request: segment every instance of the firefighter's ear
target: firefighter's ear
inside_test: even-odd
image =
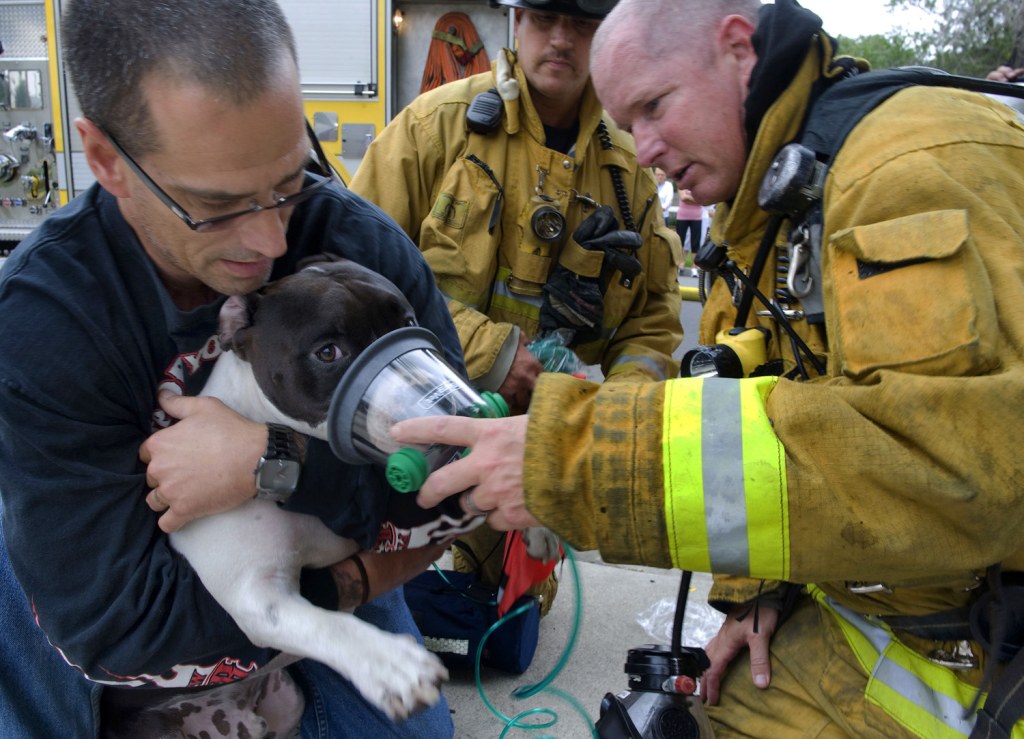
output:
[[[109,141],[108,137],[95,123],[84,117],[75,119],[74,124],[82,140],[85,158],[94,176],[101,186],[116,197],[127,197],[130,193],[125,183],[130,171]]]
[[[749,80],[753,69],[756,64],[758,57],[752,41],[756,28],[747,18],[739,15],[728,15],[719,23],[717,36],[715,40],[717,50],[728,63],[728,67],[745,87],[749,87]]]

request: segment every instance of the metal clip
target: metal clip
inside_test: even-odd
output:
[[[846,586],[849,592],[856,595],[877,593],[888,594],[892,594],[892,590],[884,584],[880,583],[850,582]]]
[[[813,286],[813,276],[807,273],[806,267],[809,261],[810,253],[808,247],[809,233],[806,226],[801,226],[795,235],[790,251],[790,261],[786,285],[789,292],[792,296],[798,299],[804,298],[811,293]]]
[[[577,201],[590,208],[597,209],[600,204],[588,195],[583,195],[574,189],[570,189],[569,193],[570,197],[570,203]],[[564,193],[558,192],[559,196]]]
[[[928,659],[935,664],[954,670],[968,670],[978,667],[978,660],[971,648],[969,641],[965,640],[956,641],[952,651],[942,648],[933,649],[928,655]]]
[[[545,169],[540,165],[536,165],[536,170],[538,174],[538,182],[535,188],[535,194],[539,196],[543,196],[543,191],[546,175],[549,174],[549,170]]]
[[[776,303],[780,311],[785,318],[790,321],[799,321],[805,319],[805,311],[798,309],[791,309],[782,307],[782,305]],[[761,310],[756,311],[756,315],[762,317],[773,317],[773,313],[768,310]]]

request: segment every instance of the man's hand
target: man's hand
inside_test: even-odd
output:
[[[525,334],[520,332],[517,350],[507,375],[497,391],[507,402],[513,415],[525,413],[530,401],[537,378],[544,369],[542,364],[527,348],[527,342]]]
[[[762,605],[758,613],[758,633],[754,633],[754,614],[749,605],[735,606],[722,625],[718,633],[708,644],[705,651],[711,662],[711,666],[705,672],[701,680],[701,694],[707,704],[716,705],[719,699],[721,682],[730,663],[745,647],[750,649],[751,678],[758,688],[765,689],[770,685],[771,669],[769,649],[770,641],[777,627],[779,614],[778,610]],[[742,616],[744,620],[736,620]]]
[[[520,529],[541,524],[526,510],[522,483],[524,455],[528,415],[500,419],[475,419],[453,416],[416,418],[403,421],[393,426],[390,433],[396,441],[408,443],[439,443],[467,447],[471,451],[464,458],[443,467],[431,474],[418,493],[417,502],[423,508],[433,507],[446,497],[472,489],[472,498],[475,508],[488,512],[487,523],[496,530]],[[468,511],[463,501],[463,509]]]
[[[1004,65],[999,67],[991,72],[987,74],[986,78],[990,80],[1009,82],[1015,82],[1024,80],[1024,67],[1018,68],[1013,68]]]
[[[256,495],[254,468],[266,449],[267,439],[266,426],[249,420],[231,410],[219,400],[211,397],[187,397],[164,391],[159,396],[160,405],[170,416],[180,419],[177,423],[152,435],[139,448],[139,459],[147,465],[146,481],[151,490],[145,501],[155,512],[165,511],[159,519],[159,527],[166,532],[174,531],[195,518],[231,509]]]

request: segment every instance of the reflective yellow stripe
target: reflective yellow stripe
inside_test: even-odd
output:
[[[746,391],[742,396],[743,410],[743,454],[750,537],[750,568],[752,573],[781,572],[779,575],[758,575],[786,580],[789,576],[790,565],[788,489],[784,450],[768,417],[766,407],[768,395],[778,382],[778,378],[756,378],[739,382]]]
[[[954,671],[936,664],[901,643],[885,624],[873,621],[834,602],[818,588],[812,585],[808,589],[817,602],[831,612],[863,669],[869,676],[865,698],[879,707],[909,731],[928,738],[953,739],[969,735],[975,724],[975,716],[964,717],[978,690],[957,678]],[[1024,721],[1018,721],[1010,735],[1015,739],[1024,739]],[[982,694],[979,705],[983,705],[986,696]]]
[[[686,562],[685,569],[701,572],[712,572],[706,529],[690,523],[705,520],[703,488],[701,472],[701,401],[704,379],[678,379],[666,383],[663,422],[663,466],[666,486],[665,509],[670,551],[674,563]]]
[[[535,322],[539,321],[540,308],[543,301],[543,296],[526,296],[513,293],[507,288],[507,280],[511,273],[507,267],[498,268],[492,288],[492,298],[491,303],[492,307],[502,310],[510,314],[522,316]]]
[[[787,580],[789,573],[788,503],[784,451],[766,414],[765,403],[778,378],[765,377],[741,380],[686,378],[667,382],[663,431],[663,461],[666,485],[665,504],[670,549],[675,565],[685,569]],[[704,520],[704,528],[692,524]]]

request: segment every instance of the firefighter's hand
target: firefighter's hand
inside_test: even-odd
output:
[[[523,487],[523,468],[528,415],[494,419],[477,419],[454,416],[433,416],[403,420],[390,429],[391,436],[400,443],[439,443],[470,448],[470,453],[463,458],[438,469],[430,475],[418,493],[417,504],[428,509],[437,505],[445,498],[472,489],[472,508],[488,513],[487,523],[496,530],[521,529],[541,524],[526,508]],[[470,512],[464,499],[463,509]]]
[[[218,399],[207,397],[184,397],[165,391],[159,395],[160,405],[168,415],[180,419],[176,424],[152,434],[139,448],[139,459],[147,465],[146,482],[150,490],[145,501],[153,511],[162,512],[157,525],[164,531],[171,532],[196,518],[233,508],[256,495],[254,468],[266,449],[267,439],[266,426],[249,420],[231,410]]]
[[[754,633],[754,615],[749,605],[737,605],[728,616],[715,637],[710,641],[705,650],[711,664],[701,679],[701,693],[704,701],[710,705],[716,705],[719,699],[722,680],[730,664],[745,647],[750,650],[751,679],[758,688],[765,689],[770,685],[771,673],[769,645],[778,623],[779,610],[761,604],[758,615],[758,632]],[[741,615],[743,620],[737,620]]]
[[[525,413],[530,401],[537,378],[544,369],[543,365],[527,348],[526,334],[520,332],[519,343],[509,371],[505,379],[497,391],[508,403],[512,416]]]

